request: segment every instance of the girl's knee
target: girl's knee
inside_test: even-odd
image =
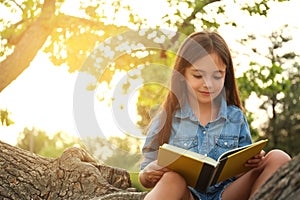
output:
[[[165,172],[159,181],[151,191],[146,195],[145,200],[152,199],[189,199],[191,195],[188,189],[185,181],[184,178],[177,173],[172,171],[168,171],[170,172]]]
[[[266,154],[265,158],[267,162],[269,162],[280,165],[283,165],[291,160],[291,158],[287,153],[283,151],[278,149],[273,149],[275,150],[272,150]]]
[[[179,174],[175,172],[172,171],[164,173],[161,179],[161,181],[162,181],[168,184],[175,184],[179,187],[185,188],[186,187],[187,187],[185,179]]]

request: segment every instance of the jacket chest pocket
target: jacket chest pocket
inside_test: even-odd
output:
[[[225,136],[217,138],[215,138],[215,148],[213,152],[214,152],[214,156],[216,159],[222,154],[227,151],[238,147],[238,137],[236,136],[229,136],[223,137]]]
[[[198,140],[197,136],[191,136],[189,137],[177,137],[173,139],[173,145],[174,145],[181,148],[192,151],[197,152],[198,152]]]

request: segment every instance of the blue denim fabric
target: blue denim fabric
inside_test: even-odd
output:
[[[169,141],[170,144],[205,155],[217,160],[220,155],[228,150],[247,145],[252,143],[249,127],[243,112],[236,106],[227,106],[226,100],[222,98],[218,117],[204,126],[200,124],[200,123],[194,114],[189,104],[187,102],[182,110],[177,110],[173,118],[171,135]],[[141,170],[151,162],[157,158],[158,145],[151,145],[151,152],[146,152],[145,147],[149,147],[152,140],[155,137],[159,130],[160,119],[159,115],[153,119],[148,131],[143,150],[144,161],[141,164]],[[214,186],[210,187],[207,193],[202,195],[202,199],[210,199],[209,197],[205,198],[206,195],[212,194],[216,195],[218,191],[223,191],[224,187],[234,180],[234,179],[214,185]],[[193,191],[196,195],[199,192]],[[199,193],[198,195],[200,199]]]

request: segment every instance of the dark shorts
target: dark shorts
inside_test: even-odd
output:
[[[213,186],[209,188],[208,192],[204,193],[197,192],[195,189],[189,187],[190,191],[191,191],[193,196],[195,200],[222,200],[222,195],[227,186],[229,186],[235,179],[233,178],[228,180],[227,180]]]

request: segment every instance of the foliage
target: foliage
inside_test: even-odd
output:
[[[23,132],[19,133],[18,140],[16,146],[29,151],[36,154],[42,155],[42,156],[54,158],[59,157],[66,148],[74,146],[80,146],[80,144],[79,139],[70,136],[63,132],[58,132],[51,137],[44,131],[33,128],[31,130],[28,128],[24,128]]]
[[[296,156],[300,151],[300,134],[299,136],[300,130],[300,106],[298,102],[300,101],[299,93],[300,91],[300,76],[299,74],[300,66],[298,63],[294,63],[294,65],[290,67],[289,74],[288,72],[288,77],[291,83],[287,89],[284,95],[278,104],[279,109],[276,114],[276,118],[272,118],[268,124],[263,128],[267,133],[271,132],[275,132],[274,136],[277,139],[270,141],[273,143],[269,146],[275,146],[278,148],[282,149],[291,154],[291,156]]]
[[[116,71],[121,70],[128,71],[141,65],[146,66],[148,62],[166,64],[166,66],[172,66],[174,56],[165,52],[169,50],[175,51],[179,43],[188,35],[201,27],[211,29],[215,29],[219,27],[216,17],[218,15],[224,15],[224,11],[226,4],[217,0],[210,0],[184,1],[186,2],[167,0],[166,2],[171,9],[167,11],[163,14],[159,28],[165,28],[177,33],[171,37],[168,42],[165,41],[161,42],[156,50],[150,49],[146,49],[149,53],[142,58],[134,56],[134,53],[122,54],[114,63],[99,63],[100,57],[95,64],[102,67],[80,67],[86,63],[86,59],[95,47],[104,44],[105,54],[108,50],[114,52],[118,50],[105,39],[118,36],[130,30],[142,30],[149,27],[147,19],[142,17],[133,7],[130,3],[117,0],[111,1],[99,1],[81,2],[80,5],[81,16],[70,16],[61,9],[66,2],[62,0],[56,2],[56,13],[53,17],[56,22],[52,32],[44,46],[43,51],[47,53],[51,61],[56,65],[68,64],[70,72],[79,70],[86,71],[96,77],[96,80],[110,82]],[[9,11],[17,13],[20,18],[17,22],[7,20],[3,20],[5,29],[1,38],[4,42],[4,47],[3,54],[8,56],[8,51],[6,48],[12,47],[18,42],[13,42],[13,37],[21,37],[26,28],[41,14],[42,1],[23,0],[17,3],[16,1],[4,1],[4,5]],[[160,104],[161,99],[157,102],[150,102],[154,99],[147,99],[151,90],[146,89],[142,89],[140,100],[146,99],[138,105],[138,112],[141,116],[142,120],[139,122],[142,126],[148,123],[149,117],[143,114],[149,112],[149,108],[145,107],[146,104],[150,105]],[[250,14],[261,14],[266,15],[268,8],[267,1],[262,0],[260,1],[255,1],[255,7],[251,3],[244,5],[240,5],[242,9],[248,10]],[[163,35],[160,33],[153,37],[153,31],[145,32],[145,38],[149,38],[156,39]],[[212,4],[217,7],[215,17],[207,14],[211,12],[210,8]],[[126,35],[125,41],[129,39],[128,46],[132,46],[136,40],[128,35]],[[141,72],[142,79],[147,79],[156,75]],[[129,19],[126,25],[116,25],[121,18]],[[144,47],[149,47],[145,39],[142,43]],[[130,48],[126,47],[124,51],[130,51]],[[102,75],[104,69],[107,69],[105,75]],[[113,65],[107,68],[108,64]],[[185,8],[185,12],[180,11]],[[110,14],[113,10],[114,15]],[[225,23],[233,23],[229,21]],[[109,8],[108,11],[104,8]],[[168,75],[167,76],[163,79],[167,79]]]
[[[6,108],[6,110],[1,110],[0,108],[0,118],[2,126],[9,126],[13,124],[14,124],[14,122],[9,116],[10,113],[9,112]]]
[[[70,72],[80,71],[89,73],[99,82],[105,82],[110,83],[115,73],[121,71],[126,71],[128,80],[122,86],[124,93],[128,92],[132,80],[141,79],[144,86],[139,90],[140,94],[137,107],[141,120],[137,123],[144,128],[149,123],[151,110],[161,103],[168,89],[168,79],[170,71],[160,66],[172,67],[178,46],[186,36],[193,32],[204,28],[217,30],[220,26],[218,19],[222,18],[224,24],[236,26],[235,22],[228,19],[224,14],[230,1],[206,0],[177,1],[171,0],[165,0],[170,10],[164,12],[159,23],[155,27],[149,28],[151,23],[144,18],[126,1],[117,0],[109,1],[81,1],[79,13],[73,14],[66,13],[62,8],[66,1],[62,0],[55,0],[35,1],[31,0],[13,1],[4,0],[1,4],[5,7],[6,11],[14,14],[14,20],[8,18],[0,20],[3,25],[1,32],[1,49],[0,56],[5,59],[14,52],[14,48],[27,30],[43,12],[42,8],[48,6],[48,2],[55,2],[55,13],[52,17],[54,23],[46,23],[36,29],[37,32],[49,27],[52,31],[46,42],[38,45],[47,54],[54,65],[68,65]],[[261,107],[267,111],[273,104],[273,111],[282,105],[278,102],[283,100],[292,84],[281,75],[283,71],[282,65],[270,57],[271,65],[262,65],[254,61],[249,64],[254,67],[239,80],[242,98],[244,102],[253,91],[266,101]],[[252,1],[243,2],[233,1],[238,7],[252,15],[260,15],[267,16],[269,8],[269,0]],[[293,53],[278,55],[278,59],[293,59]],[[271,41],[284,41],[279,32],[276,37],[270,38]],[[88,88],[92,89],[96,88],[97,82],[90,84]],[[117,22],[121,19],[128,19],[125,25]],[[138,70],[140,74],[131,75],[132,70]],[[43,152],[51,151],[51,148],[57,148],[54,144]],[[246,113],[251,122],[252,117],[251,113]],[[35,40],[27,42],[31,45]],[[29,134],[30,130],[23,129]],[[275,2],[282,2],[282,0],[275,0]],[[171,30],[168,34],[164,30]],[[276,45],[281,45],[274,43],[273,51]],[[38,133],[41,137],[45,133]],[[273,136],[275,143],[277,137]],[[25,51],[21,56],[26,56]],[[258,50],[253,48],[254,53]],[[2,125],[4,122],[1,117]],[[159,82],[154,84],[150,82]],[[287,100],[287,104],[291,102]]]
[[[139,165],[141,158],[141,142],[138,138],[134,138],[127,136],[125,138],[115,137],[111,137],[107,139],[98,137],[94,138],[84,138],[84,142],[88,151],[92,154],[95,159],[102,162],[107,165],[120,168],[126,169],[132,172],[136,172],[139,171]]]
[[[265,135],[264,137],[268,137],[272,141],[268,144],[270,149],[275,147],[278,148],[287,149],[289,153],[294,155],[300,151],[300,148],[287,148],[294,137],[298,137],[296,133],[293,129],[297,129],[297,119],[298,115],[294,113],[293,118],[287,117],[286,113],[294,112],[299,113],[300,109],[294,106],[295,101],[299,101],[298,97],[293,97],[293,94],[297,94],[297,89],[295,86],[299,84],[298,71],[296,58],[300,56],[284,48],[292,38],[283,33],[286,27],[283,27],[282,29],[272,33],[268,38],[270,42],[270,47],[264,47],[268,49],[268,54],[266,55],[260,52],[259,48],[253,47],[252,50],[258,56],[256,61],[251,61],[250,64],[251,68],[243,74],[243,76],[238,79],[239,87],[242,88],[241,95],[244,101],[251,93],[254,93],[263,101],[260,108],[266,111],[267,121],[262,128]],[[259,61],[263,56],[265,64],[260,64]],[[254,35],[249,37],[253,40],[257,39]],[[294,109],[290,109],[292,105]],[[289,123],[291,127],[287,126]]]

